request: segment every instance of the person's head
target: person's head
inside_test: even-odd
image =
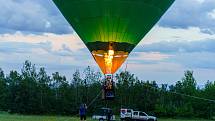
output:
[[[84,106],[84,104],[81,104],[80,107],[83,108]]]

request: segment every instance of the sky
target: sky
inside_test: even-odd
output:
[[[194,70],[194,75],[197,81],[198,85],[203,85],[208,80],[215,81],[215,0],[176,0],[174,4],[169,9],[156,25],[152,29],[142,40],[132,52],[127,60],[117,72],[127,70],[134,74],[143,80],[156,80],[158,84],[173,84],[177,81],[181,80],[185,70]],[[0,0],[0,54],[0,67],[8,74],[10,70],[15,70],[19,71],[25,60],[29,60],[38,67],[45,67],[48,73],[50,74],[57,71],[64,75],[70,80],[74,71],[78,69],[82,70],[89,65],[96,71],[100,71],[100,70],[87,48],[72,28],[65,19],[51,0]]]

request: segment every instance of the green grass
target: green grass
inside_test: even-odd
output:
[[[1,114],[0,115],[0,121],[80,121],[78,117],[70,117],[54,116],[30,116],[16,115],[12,115],[3,113]],[[190,120],[182,119],[160,119],[157,121],[208,121],[210,120],[205,120],[201,119],[203,120],[197,119]],[[92,119],[88,118],[87,121],[96,121],[94,120],[90,120]]]
[[[157,121],[211,121],[213,120],[200,119],[160,119]]]
[[[55,116],[30,116],[16,115],[4,114],[0,114],[0,121],[79,121],[78,118],[73,117],[69,117]],[[89,119],[88,121],[90,121]]]

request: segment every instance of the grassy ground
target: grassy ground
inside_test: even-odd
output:
[[[212,121],[212,120],[198,119],[160,119],[157,121]]]
[[[16,115],[4,114],[0,114],[0,121],[79,121],[79,118],[77,117],[65,117],[49,116],[28,116]],[[160,119],[157,121],[210,121],[208,120],[200,120],[194,119],[196,120],[190,120],[182,119],[184,120],[180,119],[182,120],[178,119]],[[91,120],[89,117],[87,121],[94,121],[96,120]]]

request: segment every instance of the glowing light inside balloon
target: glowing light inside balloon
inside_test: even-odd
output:
[[[105,53],[104,59],[105,63],[106,68],[107,66],[107,71],[110,72],[111,72],[112,64],[114,54],[114,50],[108,50],[108,53]]]
[[[116,72],[117,70],[122,64],[126,59],[127,58],[129,53],[127,52],[121,51],[107,50],[109,51],[101,50],[94,50],[96,51],[92,51],[92,54],[97,63],[100,67],[103,73],[106,74],[112,74]]]

